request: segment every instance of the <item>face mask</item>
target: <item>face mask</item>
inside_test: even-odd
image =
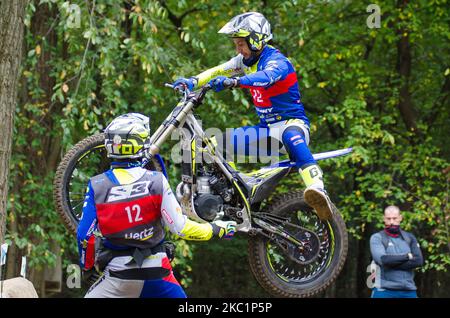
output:
[[[243,63],[248,67],[252,66],[254,64],[258,61],[259,55],[258,55],[254,52],[252,52],[251,55],[251,57],[247,59],[243,58]]]
[[[261,50],[257,52],[253,51],[252,50],[250,58],[247,59],[243,58],[243,63],[248,67],[249,67],[256,63],[258,60],[262,52],[262,48]]]
[[[385,227],[385,231],[389,234],[393,236],[398,236],[400,233],[400,225],[390,225]]]

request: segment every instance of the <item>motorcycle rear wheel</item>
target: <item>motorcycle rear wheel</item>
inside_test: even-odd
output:
[[[335,281],[342,269],[346,259],[348,247],[348,236],[345,224],[337,208],[333,205],[333,218],[328,221],[321,221],[312,208],[305,203],[302,190],[283,195],[267,207],[266,211],[279,216],[288,217],[290,222],[314,232],[318,236],[320,242],[314,261],[304,265],[296,262],[289,258],[285,253],[273,240],[261,235],[254,236],[249,238],[248,257],[251,269],[255,277],[262,287],[275,297],[287,297],[294,298],[311,297],[323,291]],[[284,230],[293,235],[296,228],[288,229],[284,226]]]

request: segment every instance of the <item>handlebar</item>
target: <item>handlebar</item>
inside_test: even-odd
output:
[[[186,92],[190,93],[189,89],[184,85],[180,85],[174,86],[174,85],[169,83],[165,83],[164,86],[167,87],[168,87],[181,92]],[[223,81],[223,87],[226,88],[233,88],[235,85],[235,80],[228,78]],[[206,88],[206,90],[208,90],[212,88],[208,83],[201,88]]]
[[[164,86],[167,87],[171,88],[179,92],[180,93],[184,94],[183,101],[191,100],[189,101],[191,101],[197,106],[201,104],[203,99],[205,96],[207,91],[208,91],[213,88],[212,87],[209,83],[201,87],[200,90],[194,93],[189,90],[187,86],[182,84],[175,86],[174,85],[169,83],[165,83]],[[233,88],[236,84],[236,79],[235,79],[228,78],[224,80],[222,84],[224,88]]]
[[[174,86],[174,85],[169,83],[165,83],[164,86],[167,87],[171,88],[180,93],[181,94],[185,94],[185,95],[190,93],[189,89],[184,85],[180,85]]]
[[[234,87],[234,83],[235,84],[233,80],[231,79],[225,79],[223,83],[224,88],[230,88]]]
[[[211,85],[207,84],[201,87],[199,91],[194,93],[189,90],[185,85],[181,85],[173,86],[175,85],[169,83],[165,83],[164,86],[167,87],[171,88],[183,94],[184,94],[184,101],[191,100],[196,106],[200,105],[207,92],[208,91],[212,88]]]

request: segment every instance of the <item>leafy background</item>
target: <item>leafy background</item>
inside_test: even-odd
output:
[[[86,290],[63,289],[61,293],[50,293],[45,283],[49,271],[62,259],[64,278],[66,265],[77,262],[75,238],[67,232],[56,214],[52,198],[52,181],[56,167],[63,154],[77,141],[101,130],[118,114],[134,111],[150,114],[154,130],[176,104],[178,96],[162,85],[180,76],[191,76],[227,60],[235,54],[231,41],[217,34],[217,30],[233,16],[246,11],[260,11],[270,20],[274,35],[274,45],[288,56],[296,69],[307,114],[312,122],[311,151],[317,152],[353,146],[353,154],[344,158],[320,162],[329,192],[345,218],[350,234],[349,254],[344,270],[336,282],[321,296],[368,297],[370,292],[366,285],[366,267],[370,263],[369,236],[382,227],[382,210],[389,204],[399,205],[404,213],[403,227],[417,235],[427,262],[416,277],[420,297],[449,297],[450,284],[449,205],[449,147],[450,37],[448,0],[377,1],[382,13],[380,28],[368,28],[366,21],[370,14],[366,9],[369,4],[359,1],[211,1],[93,0],[89,1],[35,0],[28,4],[19,97],[16,113],[8,208],[7,238],[12,244],[8,260],[7,277],[18,276],[21,255],[29,258],[29,275],[42,297],[81,297]],[[268,297],[251,275],[246,259],[247,242],[245,236],[239,235],[232,242],[187,243],[179,240],[175,266],[177,275],[191,297]],[[204,106],[198,112],[206,127],[228,128],[257,123],[248,93],[240,89],[207,96]],[[304,186],[298,176],[282,183],[279,193]],[[166,155],[172,187],[176,185],[180,171]],[[169,142],[162,150],[162,154],[169,154],[173,145]]]

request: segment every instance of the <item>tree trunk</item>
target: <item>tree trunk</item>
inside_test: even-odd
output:
[[[3,135],[0,139],[0,242],[3,242],[5,234],[6,213],[8,186],[9,164],[11,153],[11,143],[12,139],[14,114],[17,100],[17,87],[19,76],[19,69],[22,55],[23,21],[27,0],[18,0],[16,1],[4,1],[0,2],[0,42],[1,44],[0,57],[0,131]]]
[[[24,43],[25,52],[33,49],[36,44],[40,46],[40,52],[36,66],[36,72],[39,78],[38,83],[42,93],[38,96],[30,98],[25,80],[21,88],[20,112],[22,116],[39,123],[49,133],[43,134],[36,130],[17,127],[18,133],[28,141],[25,146],[15,149],[22,153],[27,153],[29,157],[34,159],[30,163],[30,171],[35,176],[41,176],[43,180],[47,175],[55,170],[60,158],[62,134],[53,134],[56,125],[55,117],[61,113],[62,105],[56,101],[51,102],[51,98],[56,81],[52,73],[51,62],[55,55],[52,49],[57,47],[58,37],[56,30],[52,26],[58,15],[57,7],[45,3],[39,4],[39,1],[35,0],[34,3],[36,10],[32,17],[29,31],[35,40],[34,44]],[[29,266],[29,279],[35,287],[40,297],[45,297],[45,270]],[[20,236],[29,224],[43,222],[38,218],[24,218],[16,214],[17,218],[16,231]],[[28,110],[23,106],[28,103],[42,105],[43,115],[38,115]],[[18,250],[15,256],[15,268],[8,267],[8,271],[18,272],[21,254],[28,255],[26,251]],[[21,184],[26,181],[26,176],[18,175],[13,184]],[[40,239],[32,235],[26,238],[37,246]],[[64,58],[67,53],[66,43],[62,42],[62,54]],[[40,139],[40,148],[31,146],[35,139]],[[22,196],[21,189],[17,189],[18,197]]]
[[[411,45],[409,39],[409,30],[406,28],[400,28],[396,31],[400,38],[397,44],[397,71],[401,80],[399,95],[400,100],[399,101],[398,107],[406,127],[410,131],[420,135],[416,122],[416,116],[409,86],[412,64]],[[402,10],[408,5],[408,0],[400,0],[398,3],[398,7]]]
[[[50,133],[45,136],[37,136],[32,132],[25,132],[31,143],[34,138],[40,138],[42,143],[41,149],[43,150],[43,154],[39,155],[37,149],[30,149],[29,152],[36,162],[33,168],[35,174],[45,176],[50,172],[55,171],[60,158],[62,136],[59,134],[52,134],[55,128],[54,116],[61,113],[62,105],[56,101],[52,102],[51,99],[56,82],[54,76],[51,76],[52,70],[50,61],[55,57],[51,49],[57,47],[58,39],[55,29],[51,29],[51,24],[57,16],[58,12],[56,7],[45,4],[39,4],[35,3],[36,11],[32,17],[30,30],[34,38],[38,39],[45,39],[45,45],[43,40],[41,46],[42,53],[40,54],[38,62],[36,66],[39,74],[39,85],[43,93],[38,99],[31,101],[34,103],[42,103],[45,108],[45,115],[37,119],[35,114],[29,113],[28,116],[40,122],[43,127]]]

